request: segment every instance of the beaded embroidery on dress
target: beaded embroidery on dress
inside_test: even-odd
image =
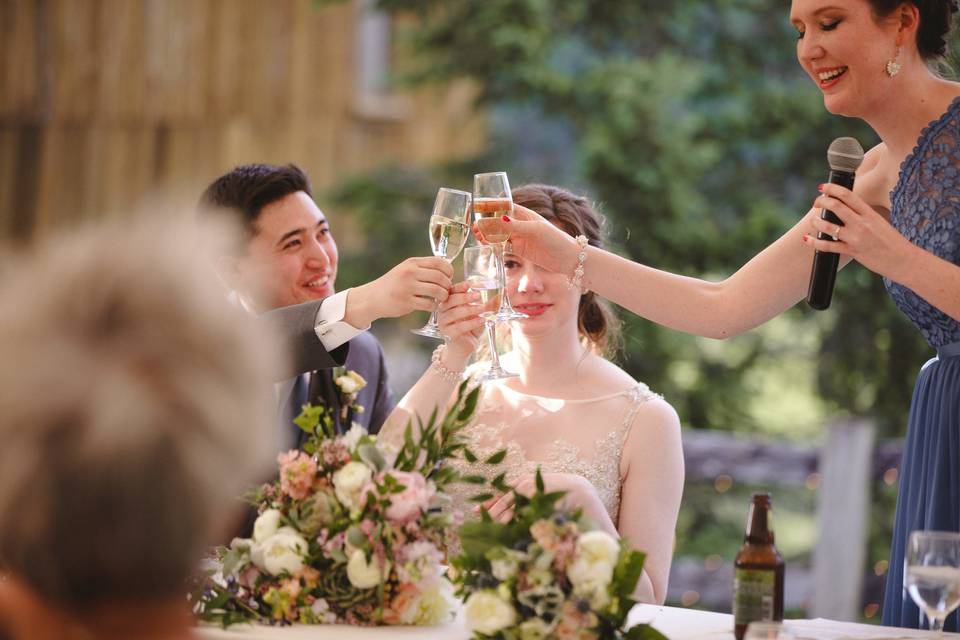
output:
[[[943,115],[924,129],[913,152],[902,162],[899,181],[891,193],[891,222],[895,228],[914,244],[954,264],[960,264],[960,98],[956,98]],[[898,307],[917,327],[931,346],[935,348],[960,341],[960,322],[953,319],[904,286],[884,279],[888,292]]]
[[[544,473],[572,473],[584,477],[593,484],[614,524],[618,522],[621,486],[620,468],[621,452],[638,410],[643,403],[660,396],[641,383],[618,392],[584,400],[569,400],[531,395],[510,389],[501,380],[484,383],[474,421],[463,431],[468,447],[481,459],[473,465],[459,458],[451,464],[462,473],[482,475],[489,480],[505,471],[508,484],[535,472],[538,465]],[[476,518],[469,497],[478,493],[476,485],[455,484],[450,487],[454,511],[466,519]],[[487,465],[481,461],[503,448],[508,449],[504,461],[498,465]]]

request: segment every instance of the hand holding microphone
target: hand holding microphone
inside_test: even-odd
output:
[[[830,145],[827,154],[830,170],[828,182],[852,189],[856,171],[864,157],[863,147],[853,138],[843,137],[835,139]],[[831,302],[839,261],[839,254],[816,250],[813,260],[807,298],[808,303],[813,309],[822,310],[828,308]],[[824,208],[821,212],[821,218],[837,225],[837,232],[833,237],[822,232],[818,233],[819,240],[837,241],[843,222],[831,211]]]

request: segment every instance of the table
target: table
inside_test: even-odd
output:
[[[452,623],[433,627],[396,627],[364,628],[319,625],[315,626],[270,627],[236,626],[226,630],[208,627],[197,628],[194,635],[199,640],[372,640],[400,638],[424,640],[466,640],[471,637],[459,615]],[[726,614],[652,605],[637,605],[630,613],[629,623],[649,622],[671,640],[734,640],[732,615]],[[809,620],[787,620],[784,627],[798,640],[900,640],[937,637],[931,632],[819,619]],[[943,634],[943,638],[960,639],[960,634]]]

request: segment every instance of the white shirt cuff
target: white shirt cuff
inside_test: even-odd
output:
[[[343,320],[349,289],[324,298],[318,311],[315,326],[315,332],[327,351],[332,351],[369,328],[369,326],[359,329]]]

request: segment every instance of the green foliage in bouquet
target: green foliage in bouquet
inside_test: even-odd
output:
[[[497,522],[482,508],[480,521],[465,523],[458,531],[463,552],[451,560],[459,595],[464,598],[467,625],[478,639],[515,640],[538,640],[542,638],[595,638],[629,640],[657,640],[665,638],[647,623],[625,628],[629,612],[636,603],[633,594],[642,572],[645,556],[605,532],[593,530],[580,509],[566,510],[557,505],[565,492],[547,492],[538,469],[534,495],[526,496],[506,486],[502,474],[492,482],[496,490],[513,493],[514,509],[509,522]],[[489,498],[482,493],[473,499],[480,502]]]
[[[259,511],[251,538],[235,538],[229,547],[218,548],[211,569],[197,579],[191,598],[199,619],[225,626],[240,622],[275,624],[435,624],[452,615],[453,592],[441,565],[452,527],[450,515],[437,508],[445,499],[444,488],[461,477],[442,462],[466,450],[459,433],[469,422],[476,408],[479,390],[462,383],[453,407],[440,419],[436,410],[426,422],[419,419],[416,437],[411,423],[406,427],[403,442],[395,452],[387,449],[358,425],[338,436],[327,407],[306,405],[295,423],[310,436],[302,449],[279,455],[279,478],[254,492],[251,501]]]

